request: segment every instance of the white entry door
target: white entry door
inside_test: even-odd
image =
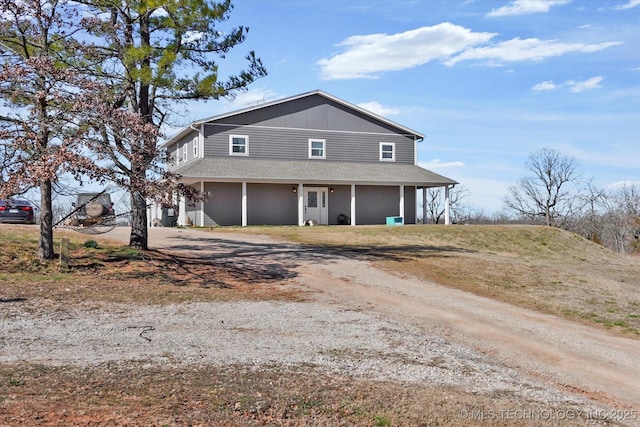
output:
[[[328,225],[328,188],[311,187],[311,188],[304,188],[304,219],[305,223],[308,221],[313,221],[317,224],[324,225]]]

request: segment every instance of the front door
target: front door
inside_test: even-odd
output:
[[[304,188],[304,220],[306,224],[309,221],[313,221],[317,224],[324,225],[328,224],[328,188],[311,187],[311,188]]]

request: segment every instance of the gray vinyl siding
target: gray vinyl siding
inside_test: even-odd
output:
[[[305,160],[339,162],[356,162],[375,163],[380,162],[380,142],[395,143],[395,163],[415,165],[415,134],[406,134],[407,130],[331,100],[321,95],[314,95],[262,108],[258,108],[218,118],[203,124],[204,134],[204,157],[229,157],[229,135],[245,135],[249,137],[248,158],[257,159]],[[193,160],[193,139],[199,133],[190,130],[187,134],[167,147],[172,159],[171,169],[176,166],[176,157],[180,155],[180,166]],[[325,159],[309,159],[309,139],[321,139],[325,141]],[[187,145],[186,159],[182,159],[182,148]]]
[[[380,142],[395,143],[396,157],[395,162],[399,164],[414,164],[414,138],[396,134],[388,134],[384,135],[344,132],[332,132],[317,130],[270,128],[247,126],[235,127],[237,126],[206,124],[205,128],[204,157],[229,157],[229,135],[246,135],[249,139],[249,158],[264,159],[309,160],[318,161],[371,162],[380,162]],[[326,159],[309,159],[309,139],[325,139]]]
[[[399,187],[395,186],[356,186],[356,224],[363,225],[386,224],[386,216],[399,216]]]
[[[241,225],[242,219],[242,183],[205,183],[205,190],[209,195],[204,207],[205,214],[204,221],[204,226],[214,226],[218,225],[222,226]]]
[[[194,130],[179,140],[175,143],[167,147],[170,157],[170,166],[173,167],[183,164],[194,159],[193,145],[194,141],[193,140],[200,134]],[[186,159],[181,159],[178,164],[177,157],[178,155],[182,156],[183,151],[182,150],[185,145],[187,146],[186,155]]]
[[[332,186],[333,190],[333,193],[330,192],[328,196],[328,221],[329,225],[338,225],[338,216],[342,214],[350,218],[351,206],[350,208],[351,194],[351,187],[343,185],[341,186]]]
[[[247,220],[249,225],[297,225],[297,195],[293,193],[291,185],[266,184],[247,184]],[[210,194],[209,198],[205,203],[204,226],[239,226],[242,222],[242,183],[207,183],[204,190]],[[193,215],[192,220],[200,221],[199,215]],[[194,222],[195,225],[201,222]]]
[[[319,95],[314,95],[289,102],[273,105],[266,108],[260,108],[241,113],[222,119],[223,123],[238,125],[245,125],[249,124],[277,128],[293,128],[360,132],[394,134],[400,132],[397,128],[366,115]]]
[[[249,225],[297,225],[298,221],[298,214],[297,207],[298,199],[297,194],[292,192],[292,185],[260,184],[247,184],[247,221]]]
[[[410,186],[405,186],[404,192],[405,202],[404,211],[405,209],[404,222],[406,224],[416,224],[416,203],[417,191],[416,187]]]
[[[292,192],[292,185],[284,184],[257,184],[248,183],[247,188],[247,225],[298,225],[298,194]],[[204,226],[239,226],[242,222],[242,183],[206,183],[205,190],[211,195],[205,203]],[[399,186],[369,186],[357,185],[356,190],[356,221],[358,225],[385,224],[387,216],[399,216]],[[334,191],[328,193],[328,225],[337,225],[339,215],[350,216],[351,187],[346,185],[328,187]],[[405,189],[405,224],[415,224],[416,188],[408,185]],[[194,225],[200,225],[200,201],[194,205],[187,205],[187,214]]]

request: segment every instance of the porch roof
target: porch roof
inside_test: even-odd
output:
[[[420,187],[438,187],[457,184],[457,182],[418,166],[394,163],[362,163],[332,162],[320,160],[299,161],[256,159],[231,157],[227,158],[208,158],[193,160],[172,170],[182,176],[182,181],[189,185],[201,181],[236,182],[252,182],[320,184],[401,185],[410,185]]]

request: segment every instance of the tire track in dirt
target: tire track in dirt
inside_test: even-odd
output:
[[[305,286],[323,292],[337,304],[357,304],[364,310],[378,311],[387,316],[420,325],[431,334],[436,328],[449,339],[475,348],[499,360],[507,365],[559,389],[567,390],[618,408],[640,409],[640,365],[636,362],[640,351],[640,341],[617,336],[592,327],[432,283],[401,277],[376,269],[369,262],[354,260],[336,260],[335,262],[322,264],[309,264],[301,268],[300,280]]]
[[[640,351],[640,341],[617,336],[596,328],[554,316],[544,314],[480,296],[409,277],[401,277],[375,268],[370,262],[312,252],[300,245],[280,242],[267,236],[227,233],[205,233],[195,230],[152,228],[150,232],[150,246],[175,251],[190,251],[204,257],[242,256],[249,254],[251,263],[279,264],[296,272],[296,281],[308,289],[317,291],[317,297],[350,308],[355,308],[408,322],[421,328],[430,335],[437,334],[449,340],[472,347],[510,367],[558,389],[583,396],[618,409],[640,410],[640,365],[636,362]],[[104,236],[122,241],[128,241],[128,228],[119,228]]]

